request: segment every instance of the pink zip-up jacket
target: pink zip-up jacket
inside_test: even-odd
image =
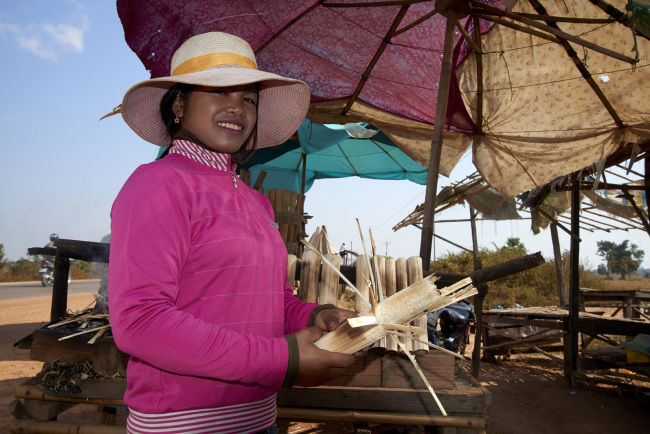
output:
[[[295,298],[286,278],[287,252],[274,221],[272,208],[266,197],[246,185],[235,176],[229,155],[224,154],[225,170],[216,169],[173,152],[163,159],[139,167],[127,181],[113,204],[111,245],[109,267],[109,295],[111,323],[116,345],[131,356],[127,370],[128,389],[123,400],[132,409],[149,415],[196,409],[214,408],[258,401],[273,395],[280,389],[287,371],[288,345],[284,336],[307,327],[310,315],[317,305],[304,303]]]

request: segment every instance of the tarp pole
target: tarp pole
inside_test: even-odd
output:
[[[431,143],[427,182],[425,197],[425,206],[421,239],[420,255],[424,269],[428,271],[431,257],[433,234],[433,224],[435,208],[435,199],[437,192],[437,188],[442,146],[442,138],[446,116],[452,71],[453,49],[455,38],[455,28],[457,17],[457,12],[455,8],[451,7],[447,10],[444,48],[434,124],[433,137]]]

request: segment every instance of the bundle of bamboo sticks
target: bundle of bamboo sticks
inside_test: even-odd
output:
[[[372,316],[377,323],[353,328],[348,322],[342,324],[335,330],[325,335],[314,344],[320,348],[327,350],[352,354],[372,344],[376,341],[386,336],[392,330],[402,330],[407,331],[405,324],[428,313],[477,294],[477,289],[472,285],[471,278],[467,278],[445,288],[437,289],[435,282],[438,278],[434,275],[430,275],[405,289],[385,299],[369,309],[359,314],[360,317]]]

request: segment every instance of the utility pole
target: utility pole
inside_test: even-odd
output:
[[[384,243],[386,248],[385,252],[385,256],[388,257],[387,251],[387,247],[389,243],[388,244],[388,239],[386,236],[386,241]]]

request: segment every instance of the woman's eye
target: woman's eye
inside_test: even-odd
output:
[[[246,102],[251,103],[255,106],[257,106],[257,101],[255,99],[249,98],[244,98],[244,102],[245,100]]]

